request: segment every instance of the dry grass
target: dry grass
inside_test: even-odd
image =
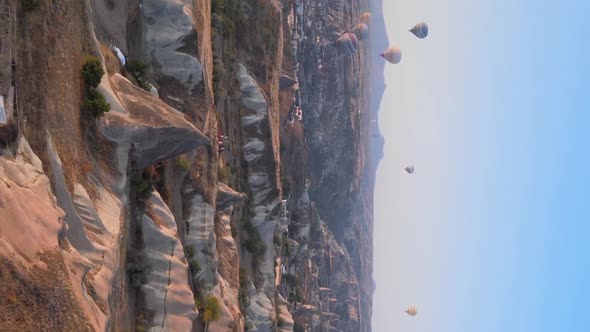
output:
[[[24,268],[18,267],[12,262],[4,258],[0,260],[0,331],[92,331],[92,327],[88,325],[87,320],[69,287],[68,280],[68,272],[61,256],[58,251],[44,253],[40,259],[47,265],[47,269],[37,268],[24,272]]]
[[[62,161],[67,183],[70,190],[75,182],[86,183],[86,178],[78,165],[82,162],[88,162],[90,159],[84,138],[84,128],[82,128],[81,107],[83,83],[80,73],[80,69],[85,57],[93,52],[85,21],[85,3],[77,0],[47,0],[46,5],[22,18],[18,28],[19,47],[17,73],[17,82],[19,89],[19,102],[24,120],[24,133],[36,154],[41,158],[48,174],[47,141],[47,132],[51,135],[53,143]]]

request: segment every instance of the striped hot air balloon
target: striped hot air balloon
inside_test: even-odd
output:
[[[358,40],[355,34],[351,32],[348,32],[343,34],[338,38],[334,44],[338,49],[341,53],[342,52],[350,55],[355,54],[358,48]]]
[[[402,54],[401,50],[397,47],[391,47],[387,49],[387,50],[380,54],[380,56],[387,60],[389,62],[393,64],[396,64],[400,62]]]
[[[361,23],[357,25],[356,26],[353,30],[354,34],[355,33],[359,40],[365,39],[369,37],[369,27],[365,24]]]
[[[421,39],[427,38],[429,30],[427,24],[423,22],[419,22],[421,23],[416,24],[413,28],[409,30],[411,32],[417,37]]]
[[[417,315],[417,310],[415,306],[410,306],[406,311],[405,309],[405,314],[406,312],[409,316],[414,317]]]
[[[364,12],[360,17],[360,22],[364,24],[369,25],[371,21],[371,13],[369,12]]]

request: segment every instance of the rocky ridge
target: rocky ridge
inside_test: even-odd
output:
[[[2,0],[16,10],[14,37],[18,45],[14,76],[18,89],[15,112],[21,133],[18,142],[0,152],[0,329],[17,327],[31,330],[88,331],[168,330],[189,331],[322,331],[370,331],[372,280],[372,189],[377,159],[369,148],[377,97],[362,90],[372,70],[367,41],[356,58],[339,57],[333,49],[319,53],[309,40],[299,43],[300,71],[293,71],[294,55],[289,53],[291,34],[286,32],[289,1],[242,1],[230,18],[229,0],[222,15],[214,11],[219,1],[151,0],[130,0],[44,1],[35,11],[25,12],[16,0]],[[98,121],[81,112],[83,95],[79,68],[88,54],[100,58],[105,74],[98,88],[112,108]],[[351,3],[340,1],[303,1],[307,9],[325,7],[327,20],[321,23],[327,41],[331,32],[345,30],[371,4],[356,0]],[[303,122],[285,130],[284,119],[295,91],[289,87],[280,91],[280,75],[298,78],[304,113]],[[129,58],[146,63],[150,91],[145,91],[113,54],[113,46],[120,48]],[[312,16],[305,33],[313,37],[318,21]],[[213,64],[220,62],[228,67],[220,80]],[[232,35],[228,17],[244,28]],[[210,298],[216,299],[219,308],[207,308]],[[321,55],[325,70],[318,70],[316,61]],[[212,319],[207,318],[212,309],[219,313]],[[35,303],[30,313],[22,307]],[[265,40],[264,46],[251,42]]]

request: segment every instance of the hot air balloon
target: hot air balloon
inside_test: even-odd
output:
[[[416,24],[413,28],[409,30],[411,32],[417,37],[421,39],[423,39],[427,37],[429,32],[427,24],[423,22]]]
[[[369,34],[369,28],[366,24],[360,23],[353,29],[354,34],[355,33],[359,40],[365,39],[368,38]]]
[[[396,47],[391,47],[387,49],[387,50],[380,54],[380,56],[384,58],[389,62],[393,64],[398,64],[401,60],[401,56],[402,54],[400,49]]]
[[[329,41],[336,41],[341,35],[342,37],[343,32],[341,31],[333,31],[328,34]]]
[[[371,13],[369,12],[364,12],[360,17],[360,21],[361,23],[369,25],[371,20]]]
[[[417,310],[415,306],[410,306],[406,311],[405,309],[405,313],[409,314],[408,315],[413,317],[416,316],[417,312]]]
[[[353,54],[357,51],[358,45],[358,40],[355,34],[351,32],[348,32],[343,34],[338,38],[334,44],[340,51],[346,54],[352,55]]]
[[[413,165],[409,165],[405,167],[404,170],[409,174],[415,173],[414,172],[415,170]]]

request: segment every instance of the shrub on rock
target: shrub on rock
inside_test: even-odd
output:
[[[33,11],[40,7],[41,3],[41,0],[22,0],[21,4],[22,4],[23,9],[26,11]]]
[[[221,307],[219,301],[216,297],[212,296],[210,296],[206,298],[205,303],[204,310],[202,314],[202,320],[207,324],[211,322],[219,320],[219,319],[221,315]]]
[[[90,56],[86,58],[86,60],[82,68],[82,75],[86,84],[90,88],[96,88],[100,84],[102,77],[104,73],[101,62],[96,57]]]
[[[110,106],[107,102],[105,97],[100,93],[94,90],[90,90],[92,91],[88,91],[88,95],[85,101],[85,110],[91,114],[95,118],[99,118],[105,113],[110,111]]]
[[[4,125],[0,125],[0,147],[8,146],[8,145],[13,143],[17,140],[18,136],[18,126],[12,121],[7,124]]]
[[[127,64],[127,69],[132,75],[138,83],[139,87],[149,92],[151,90],[151,86],[147,79],[147,73],[148,65],[143,62],[139,60],[130,60]]]

